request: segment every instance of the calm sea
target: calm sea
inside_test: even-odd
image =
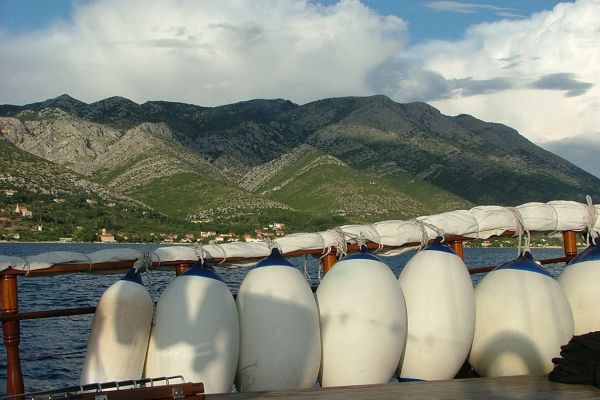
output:
[[[78,384],[79,376],[84,357],[87,339],[93,315],[22,321],[20,351],[26,391],[39,391]],[[79,273],[73,274],[31,278],[23,277],[19,278],[19,311],[29,311],[94,306],[105,289],[121,277],[119,275],[96,275]],[[106,244],[0,243],[0,254],[10,256],[28,256],[50,251],[64,250],[88,253],[108,248],[126,247],[153,250],[158,245]],[[476,249],[466,248],[465,253],[465,261],[468,267],[495,265],[515,258],[517,250],[513,248]],[[143,278],[151,289],[151,294],[156,302],[164,288],[174,277],[173,272],[152,271]],[[293,264],[306,274],[311,285],[317,285],[319,281],[318,260],[310,256],[290,259]],[[229,269],[216,266],[216,270],[228,284],[232,291],[236,291],[249,268]],[[381,257],[383,261],[387,263],[397,276],[414,252],[409,252],[399,256]],[[6,355],[4,346],[0,344],[0,395],[6,393]],[[564,255],[562,248],[533,249],[534,258],[552,258]],[[563,264],[554,264],[546,267],[555,277],[563,268]],[[482,276],[473,276],[475,284]]]

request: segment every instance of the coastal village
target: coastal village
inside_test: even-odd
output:
[[[257,227],[251,232],[242,233],[228,232],[220,232],[216,230],[200,230],[196,232],[150,232],[145,242],[172,244],[178,243],[185,244],[197,243],[208,244],[216,244],[238,242],[256,242],[281,237],[290,233],[285,223],[273,221],[263,226]],[[0,227],[10,227],[24,219],[35,221],[35,216],[28,206],[20,203],[10,207],[0,208]],[[127,232],[116,230],[112,231],[107,228],[100,228],[93,234],[95,243],[126,243],[137,242]],[[467,242],[466,247],[516,247],[516,238],[496,238],[489,240],[478,240]],[[542,235],[532,239],[531,247],[561,247],[561,237],[559,233],[554,235]],[[22,233],[14,232],[3,228],[0,232],[0,241],[23,241]],[[66,243],[79,242],[78,238],[74,236],[63,236],[54,241]],[[29,229],[33,232],[42,232],[47,228],[42,224],[33,223]],[[86,199],[86,204],[91,207],[97,206],[97,202],[92,199]],[[3,191],[5,196],[9,197],[15,194],[15,190],[9,189]],[[53,198],[54,203],[61,203],[65,201],[60,198]],[[76,230],[83,230],[84,226],[76,226]],[[576,243],[580,246],[584,246],[584,243]],[[114,203],[108,205],[114,207]]]
[[[255,228],[253,232],[240,234],[233,232],[220,232],[216,230],[201,230],[195,233],[189,232],[151,232],[149,241],[159,243],[208,243],[253,242],[285,236],[287,232],[285,223],[274,221],[263,226]],[[20,224],[25,220],[31,222],[29,230],[33,232],[43,232],[48,229],[43,223],[35,223],[37,217],[27,205],[20,203],[15,203],[0,209],[0,227],[5,228],[0,230],[0,241],[19,241],[24,239],[21,233],[15,231],[15,225]],[[100,228],[95,234],[94,242],[103,243],[132,242],[132,238],[125,232],[119,230],[111,231],[107,228]],[[58,241],[67,243],[80,241],[75,237],[71,236],[58,237]],[[4,189],[3,194],[7,197],[12,197],[17,191],[13,189]],[[85,199],[86,204],[92,208],[97,205],[97,201],[93,199]],[[65,203],[63,198],[54,198],[53,203]],[[84,226],[76,226],[75,230],[83,230]],[[115,207],[115,203],[108,203],[108,207]]]

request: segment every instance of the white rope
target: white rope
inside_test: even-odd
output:
[[[225,249],[222,245],[215,243],[210,245],[217,249],[222,253],[222,261],[218,264],[220,264],[224,263],[227,259],[227,254]]]
[[[23,259],[25,263],[25,267],[27,268],[27,272],[26,272],[25,276],[29,276],[31,270],[31,266],[26,258],[23,258]]]
[[[308,270],[308,254],[305,254],[304,257],[304,266],[303,264],[304,270],[304,275],[306,280],[309,281],[310,281],[311,278],[309,273]]]
[[[195,249],[197,259],[200,260],[201,264],[204,264],[205,259],[204,254],[204,252],[202,244],[198,242],[197,242],[193,244],[194,251]]]
[[[318,278],[320,284],[322,280],[322,275],[323,269],[322,262],[319,262],[318,273]]]
[[[92,265],[93,265],[92,261],[89,256],[88,254],[82,254],[87,258],[89,265],[88,272],[91,272],[92,270]]]
[[[155,301],[155,292],[152,284],[150,268],[152,267],[152,255],[156,256],[160,265],[160,257],[155,253],[149,250],[144,250],[139,258],[135,262],[133,266],[136,273],[140,273],[145,279],[145,283],[148,289],[149,294],[153,305],[153,310],[152,325],[154,325],[156,316]]]
[[[279,253],[283,255],[283,252],[281,247],[279,243],[276,241],[268,237],[267,237],[263,239],[263,241],[267,246],[269,250],[269,253],[271,253],[273,249],[277,249],[279,252]]]
[[[518,236],[518,246],[517,248],[518,252],[517,257],[524,251],[531,251],[530,247],[531,241],[531,236],[530,231],[525,228],[525,224],[522,215],[516,207],[506,207],[513,215],[515,219],[515,236]],[[525,244],[526,245],[522,246],[522,239],[525,232],[526,234]]]
[[[336,251],[336,257],[343,257],[347,255],[347,241],[346,237],[350,235],[339,227],[335,227],[332,231],[335,235]],[[323,257],[331,251],[329,247],[327,251],[323,256]]]
[[[420,245],[416,249],[416,251],[419,251],[425,247],[429,242],[429,234],[426,228],[428,228],[436,232],[436,235],[444,238],[444,232],[442,228],[440,228],[433,224],[421,220],[413,219],[406,221],[406,223],[413,224],[417,226],[421,234],[421,238]]]
[[[154,298],[155,300],[153,285],[152,285],[150,269],[152,265],[152,261],[151,252],[148,250],[144,250],[140,258],[135,262],[134,267],[136,272],[144,272],[144,275],[150,296],[154,305]]]
[[[594,244],[594,239],[599,236],[598,232],[596,231],[595,227],[598,217],[598,213],[596,208],[593,203],[592,199],[590,195],[586,195],[586,208],[588,216],[587,221],[587,225],[586,242],[589,244]]]

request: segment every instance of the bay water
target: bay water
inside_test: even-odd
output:
[[[20,350],[23,373],[27,392],[47,390],[78,384],[80,371],[84,360],[87,338],[89,334],[93,315],[75,316],[21,321],[21,337]],[[40,277],[18,277],[19,311],[35,311],[94,306],[106,288],[120,278],[123,274],[105,275],[77,273]],[[140,250],[153,250],[160,245],[124,244],[39,243],[0,243],[0,255],[13,256],[29,256],[51,251],[71,251],[89,253],[104,249],[125,247]],[[465,248],[465,262],[469,268],[499,264],[514,259],[517,255],[517,248]],[[160,271],[152,271],[143,274],[143,279],[156,302],[162,291],[175,276],[174,272]],[[319,259],[311,256],[288,259],[304,273],[312,286],[319,285]],[[229,269],[218,265],[214,267],[234,293],[236,292],[245,275],[251,267]],[[381,258],[393,271],[397,277],[407,261],[415,254],[413,250],[401,255]],[[536,259],[560,257],[564,255],[562,248],[534,248],[532,253]],[[0,345],[0,395],[6,394],[6,353],[4,345]],[[544,267],[556,278],[565,264],[552,264]],[[483,274],[472,275],[474,285],[480,280]]]

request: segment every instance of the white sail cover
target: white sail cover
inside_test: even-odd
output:
[[[485,239],[499,235],[506,231],[523,232],[549,232],[570,230],[580,232],[586,230],[593,236],[600,235],[600,205],[558,200],[546,203],[532,202],[513,207],[505,207],[494,205],[478,206],[468,210],[458,210],[432,215],[418,217],[412,220],[391,220],[362,225],[348,225],[322,232],[293,234],[267,241],[246,243],[242,242],[186,246],[168,246],[155,249],[150,255],[155,268],[160,268],[161,263],[180,261],[185,262],[195,261],[202,257],[209,260],[216,259],[228,267],[238,267],[253,264],[258,259],[268,256],[275,247],[285,254],[301,251],[310,251],[324,254],[335,248],[344,250],[347,244],[377,243],[386,248],[383,255],[394,255],[423,244],[439,235],[462,236],[469,238]],[[10,268],[23,271],[45,269],[57,264],[89,264],[92,271],[94,264],[121,261],[136,261],[142,256],[141,251],[125,248],[103,250],[88,254],[64,251],[49,252],[22,258],[0,255],[0,271]]]

